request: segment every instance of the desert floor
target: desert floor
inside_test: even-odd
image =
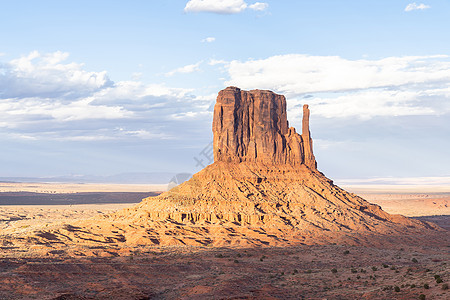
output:
[[[28,257],[8,253],[6,245],[0,245],[0,299],[418,299],[422,293],[426,299],[450,299],[450,292],[446,288],[450,282],[450,231],[441,234],[442,242],[440,248],[426,245],[411,245],[385,249],[354,246],[350,247],[339,245],[268,248],[152,247],[119,257],[102,257],[88,256],[76,258],[55,254],[50,257]],[[47,224],[51,226],[68,220],[85,219],[133,205],[146,195],[156,194],[165,187],[103,185],[21,184],[3,183],[0,187],[0,231],[5,234]],[[450,230],[450,187],[415,189],[402,187],[350,186],[345,188],[380,206],[389,213],[397,213],[435,222],[442,227]],[[37,203],[40,205],[17,205],[17,201],[24,203]],[[120,197],[126,202],[121,204]]]

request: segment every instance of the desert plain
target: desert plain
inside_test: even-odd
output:
[[[449,253],[450,187],[418,187],[374,186],[343,186],[348,190],[362,196],[371,202],[378,204],[388,213],[400,214],[434,222],[447,231],[437,235],[442,239],[433,244],[416,244],[381,247],[334,245],[302,245],[290,247],[246,247],[170,246],[162,247],[150,246],[127,250],[120,254],[93,247],[80,255],[72,255],[58,250],[42,255],[32,249],[25,249],[6,244],[1,245],[0,255],[0,299],[448,299],[450,294],[446,288],[450,280]],[[75,220],[85,220],[121,209],[134,206],[141,200],[131,193],[127,203],[98,203],[98,197],[83,204],[73,204],[69,197],[82,193],[128,193],[132,190],[150,194],[158,194],[164,187],[112,185],[100,185],[92,186],[54,183],[42,184],[16,184],[13,192],[10,187],[2,186],[0,196],[10,193],[29,192],[31,197],[39,196],[40,201],[49,200],[38,205],[15,205],[13,197],[9,203],[0,206],[0,229],[2,235],[59,225]],[[51,200],[57,194],[66,194],[69,203],[54,205]]]

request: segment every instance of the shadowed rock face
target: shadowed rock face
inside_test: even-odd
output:
[[[312,142],[309,131],[309,110],[306,104],[304,108],[303,131],[302,135],[297,134],[294,127],[289,128],[287,118],[285,97],[266,90],[243,91],[235,87],[229,87],[219,92],[214,110],[213,128],[214,140],[214,155],[215,161],[232,162],[256,162],[274,164],[306,165],[310,168],[316,169],[316,164],[312,149]]]

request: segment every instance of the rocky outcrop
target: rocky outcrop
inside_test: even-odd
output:
[[[243,91],[233,86],[219,92],[214,111],[213,129],[214,137],[214,162],[196,174],[189,180],[158,196],[147,198],[134,207],[122,210],[91,222],[72,225],[50,232],[42,232],[33,238],[40,244],[50,243],[52,237],[70,244],[86,245],[107,243],[120,246],[150,245],[245,246],[262,245],[285,246],[289,245],[339,243],[352,244],[371,244],[378,239],[382,245],[390,241],[396,244],[401,240],[410,240],[412,235],[416,241],[418,235],[428,236],[440,230],[436,225],[386,213],[378,206],[340,188],[317,170],[309,127],[310,112],[307,105],[303,106],[303,126],[301,135],[288,126],[285,97],[269,91],[257,90]]]
[[[398,236],[437,229],[431,225],[401,216],[388,214],[379,207],[336,186],[317,169],[309,126],[310,111],[308,105],[303,106],[302,135],[298,134],[294,128],[288,126],[285,97],[266,90],[243,91],[235,87],[229,87],[219,92],[214,110],[213,128],[214,138],[214,163],[197,173],[188,181],[159,196],[145,199],[136,207],[119,212],[112,217],[117,222],[132,220],[133,224],[144,224],[164,229],[156,235],[154,229],[151,238],[165,244],[160,236],[172,236],[170,243],[223,245],[230,244],[287,245],[299,243],[324,243],[350,239],[354,242],[359,239],[354,235],[387,234]],[[195,232],[194,237],[184,238],[179,236],[184,232],[190,235]]]
[[[235,87],[229,87],[219,92],[214,110],[213,126],[214,142],[214,161],[233,162],[257,162],[267,164],[283,164],[298,165],[305,164],[310,168],[316,169],[316,164],[312,149],[312,142],[309,131],[309,112],[308,105],[304,106],[303,132],[300,136],[293,127],[289,128],[287,118],[285,97],[266,90],[243,91]]]

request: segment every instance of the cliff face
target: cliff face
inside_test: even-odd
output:
[[[299,165],[304,164],[310,168],[316,169],[316,164],[312,149],[312,142],[309,132],[309,110],[307,105],[304,106],[303,132],[300,136],[293,127],[289,128],[286,110],[286,100],[284,96],[276,94],[270,91],[262,90],[243,91],[235,87],[229,87],[219,92],[214,110],[213,128],[214,138],[214,155],[215,161],[232,162],[257,162],[267,164],[282,164]]]

